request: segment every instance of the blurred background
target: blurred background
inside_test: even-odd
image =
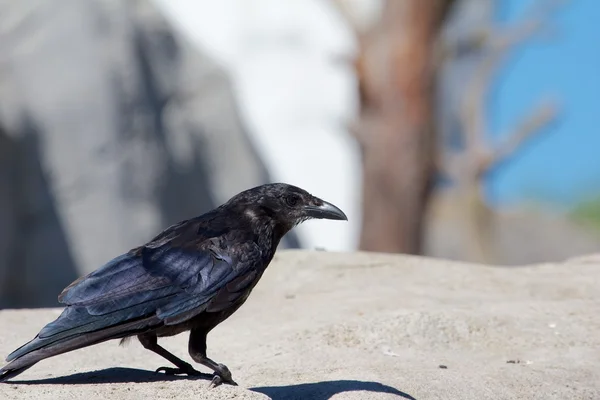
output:
[[[309,221],[288,235],[280,247],[343,251],[359,250],[423,255],[507,266],[564,259],[600,250],[600,141],[597,106],[600,90],[599,1],[591,0],[0,0],[0,308],[57,306],[57,294],[73,280],[147,240],[171,224],[212,209],[243,189],[269,182],[281,181],[297,185],[341,207],[349,217],[349,223]]]

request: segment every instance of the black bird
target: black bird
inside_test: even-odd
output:
[[[190,330],[188,351],[192,359],[214,371],[211,386],[225,382],[235,385],[228,367],[207,358],[206,335],[216,326],[234,313],[246,300],[271,261],[282,237],[296,225],[311,218],[347,220],[346,215],[338,208],[293,185],[278,183],[263,185],[241,192],[219,207],[200,216],[179,222],[160,233],[149,242],[113,259],[97,270],[75,281],[63,290],[57,299],[67,306],[57,319],[43,327],[36,337],[13,352],[6,359],[9,363],[0,369],[0,383],[19,374],[43,359],[106,341],[137,336],[143,347],[160,355],[177,367],[160,367],[155,371],[170,374],[203,375],[187,363],[157,344],[157,337],[173,336]]]

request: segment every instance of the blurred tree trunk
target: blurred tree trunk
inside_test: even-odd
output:
[[[434,52],[441,27],[454,0],[412,0],[388,1],[384,5],[381,20],[359,36],[359,52],[357,67],[360,85],[361,103],[360,119],[353,131],[361,145],[363,160],[363,223],[359,248],[369,251],[420,254],[422,247],[424,216],[431,192],[434,169],[435,136],[434,131],[434,94],[436,71]]]

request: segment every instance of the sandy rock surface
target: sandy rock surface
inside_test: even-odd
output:
[[[394,255],[280,251],[246,304],[233,316],[214,330],[208,337],[208,355],[229,367],[240,387],[222,386],[208,391],[206,380],[166,377],[152,373],[155,368],[168,364],[133,340],[123,348],[115,340],[42,361],[12,381],[0,385],[0,399],[178,399],[510,399],[600,399],[600,259],[587,257],[557,264],[502,268]],[[42,326],[59,315],[60,310],[5,310],[0,312],[0,353],[2,357],[34,336]],[[186,333],[159,343],[188,361]]]

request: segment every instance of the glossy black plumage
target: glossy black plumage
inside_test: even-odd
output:
[[[174,335],[191,330],[189,352],[194,360],[214,370],[216,385],[222,381],[233,383],[228,368],[211,360],[206,356],[206,335],[218,324],[235,312],[245,301],[272,259],[281,238],[295,225],[310,218],[347,219],[342,211],[296,187],[284,184],[268,184],[244,191],[216,209],[198,217],[183,221],[168,228],[147,243],[113,259],[97,270],[77,280],[63,290],[58,300],[67,306],[57,319],[43,327],[35,338],[6,357],[9,363],[0,370],[0,382],[10,379],[45,358],[109,340],[137,336],[144,346],[171,361],[177,368],[158,368],[168,373],[200,374],[191,365],[179,359],[157,344],[157,337]]]

